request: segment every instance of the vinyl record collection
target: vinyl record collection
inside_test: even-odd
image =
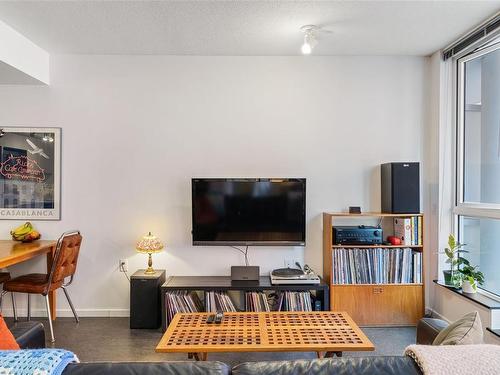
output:
[[[253,312],[268,312],[272,310],[271,306],[273,297],[268,295],[264,292],[245,292],[245,310]],[[269,302],[271,298],[271,303]]]
[[[176,313],[209,312],[215,312],[219,311],[228,312],[239,312],[227,292],[221,291],[205,291],[204,306],[196,292],[183,290],[168,292],[165,295],[165,301],[167,316],[167,325],[171,321]],[[313,297],[309,291],[289,291],[266,293],[262,291],[245,292],[245,311],[263,312],[278,311],[313,311]]]
[[[395,249],[389,248],[340,248],[334,250],[332,261],[333,261],[332,278],[334,284],[399,284],[422,283],[422,253],[408,248],[399,248]]]
[[[165,301],[167,317],[167,322],[171,321],[176,313],[189,313],[203,311],[203,306],[196,292],[182,291],[173,291],[165,293]]]
[[[206,312],[215,312],[219,311],[228,312],[235,312],[237,311],[232,301],[227,292],[219,291],[209,291],[205,293],[205,302]]]
[[[280,301],[278,305],[279,307],[278,311],[313,311],[312,304],[313,302],[311,297],[311,293],[307,291],[304,292],[286,291],[281,293],[281,297]]]
[[[245,307],[246,311],[264,312],[275,311],[312,311],[312,300],[311,293],[307,291],[305,292],[286,291],[282,292],[270,293],[269,295],[264,292],[247,292],[245,295]]]

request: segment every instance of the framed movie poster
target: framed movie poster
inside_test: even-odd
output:
[[[0,219],[37,220],[60,220],[60,195],[61,139],[61,128],[56,128],[0,127]]]

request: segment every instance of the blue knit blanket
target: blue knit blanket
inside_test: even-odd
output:
[[[58,349],[27,349],[23,350],[12,350],[0,351],[0,374],[17,375],[61,375],[67,365],[73,362],[79,362],[75,354],[69,351]]]

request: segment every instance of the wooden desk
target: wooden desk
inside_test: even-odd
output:
[[[261,352],[294,351],[317,352],[318,357],[330,356],[334,353],[340,356],[343,351],[373,351],[375,347],[346,312],[238,312],[234,313],[224,313],[224,318],[221,324],[206,324],[207,313],[177,313],[156,348],[156,352],[183,352],[206,361],[208,352]]]
[[[52,240],[39,240],[29,243],[25,243],[9,240],[0,240],[0,268],[8,267],[42,255],[46,254],[47,258],[47,272],[50,272],[57,242]],[[52,316],[52,320],[56,320],[56,291],[49,292],[50,309]]]

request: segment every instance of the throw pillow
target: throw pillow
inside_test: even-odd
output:
[[[479,344],[483,343],[483,331],[479,313],[477,312],[468,313],[460,319],[452,323],[438,334],[433,343],[433,345],[456,345]]]
[[[9,329],[6,324],[2,316],[0,314],[0,350],[19,350],[20,348],[14,337]]]

